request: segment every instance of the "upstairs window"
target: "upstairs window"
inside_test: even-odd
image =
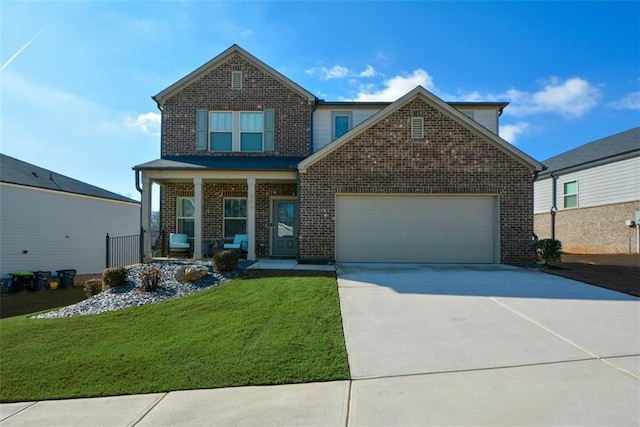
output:
[[[351,129],[352,117],[351,112],[332,112],[332,140],[338,138],[349,131]]]
[[[266,109],[262,111],[217,111],[197,110],[196,117],[196,151],[225,152],[261,152],[274,150],[274,109]]]
[[[264,116],[262,112],[257,113],[253,112],[240,112],[240,151],[263,151],[263,140]]]
[[[564,208],[574,208],[578,206],[578,185],[577,181],[570,181],[563,184],[563,204]]]
[[[474,120],[474,111],[466,110],[462,110],[464,111],[459,111],[463,114],[469,118],[473,120]]]
[[[231,88],[237,90],[243,89],[242,88],[242,71],[232,71]]]
[[[212,112],[210,115],[210,135],[211,151],[233,151],[233,112]]]

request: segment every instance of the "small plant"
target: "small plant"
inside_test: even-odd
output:
[[[234,272],[237,268],[239,259],[238,254],[234,251],[227,250],[223,250],[214,255],[213,261],[214,267],[217,272]]]
[[[93,279],[89,279],[85,281],[84,286],[84,291],[87,298],[96,295],[102,291],[103,284],[102,283],[102,279],[95,278]]]
[[[562,249],[562,245],[560,241],[555,239],[542,239],[535,242],[534,247],[536,252],[537,260],[544,263],[545,265],[556,264],[561,262]]]
[[[106,268],[103,272],[102,277],[103,286],[103,290],[120,287],[125,285],[127,281],[128,273],[127,269],[123,267],[114,267],[110,268]]]
[[[159,283],[163,275],[162,270],[157,267],[150,267],[143,270],[139,273],[138,277],[141,282],[140,291],[145,292],[151,292],[157,290],[159,287]]]

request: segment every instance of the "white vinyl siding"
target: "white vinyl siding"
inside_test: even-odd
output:
[[[556,201],[558,209],[563,209],[563,183],[575,181],[579,183],[579,198],[578,207],[583,208],[640,200],[640,156],[567,174],[560,174],[557,180]],[[534,213],[548,213],[552,203],[552,187],[551,178],[546,178],[534,184]]]
[[[105,237],[107,233],[112,237],[140,234],[140,205],[133,203],[121,202],[48,190],[35,189],[7,184],[0,184],[0,236],[0,275],[5,276],[9,273],[17,271],[50,271],[55,275],[55,270],[76,269],[79,274],[89,274],[100,273],[104,270],[106,256]]]
[[[634,201],[640,199],[640,157],[629,159],[560,176],[558,182],[558,196],[562,194],[562,183],[572,181],[579,181],[579,207],[597,206],[607,204]]]
[[[392,195],[336,195],[336,261],[341,262],[420,262],[443,263],[495,263],[499,259],[497,196]]]
[[[333,113],[339,111],[344,112],[344,109],[319,109],[314,112],[313,119],[313,152],[317,151],[332,141],[332,131],[333,127],[332,120]],[[349,111],[351,115],[351,128],[355,127],[379,111],[376,109],[354,109]]]
[[[499,118],[497,110],[493,109],[473,109],[465,108],[458,110],[462,113],[468,116],[492,132],[496,134],[500,133],[499,132],[498,125]]]
[[[534,213],[549,213],[553,204],[552,197],[552,190],[553,182],[552,178],[548,178],[543,180],[537,181],[534,184]]]

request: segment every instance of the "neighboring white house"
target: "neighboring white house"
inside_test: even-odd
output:
[[[140,203],[131,199],[4,155],[0,153],[0,276],[4,277],[10,273],[18,271],[50,271],[74,269],[80,274],[100,273],[106,267],[106,233],[114,237],[140,234]]]
[[[534,185],[534,218],[535,232],[539,238],[555,238],[561,241],[565,252],[574,253],[638,253],[638,225],[640,214],[640,128],[636,128],[594,141],[541,162],[548,168],[539,175]]]

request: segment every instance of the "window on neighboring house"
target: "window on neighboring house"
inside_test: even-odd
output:
[[[224,208],[223,231],[225,239],[232,239],[237,234],[247,234],[247,198],[224,198]]]
[[[237,90],[242,89],[242,71],[233,71],[232,74],[231,88]]]
[[[336,139],[343,135],[351,129],[351,119],[352,117],[351,112],[332,112],[332,139]]]
[[[194,238],[194,225],[195,203],[195,198],[179,197],[177,200],[177,228],[177,233],[183,234],[187,234],[190,238]]]
[[[253,152],[274,151],[274,109],[267,109],[263,111],[217,111],[197,110],[196,119],[196,150],[203,151],[227,152],[232,151]]]
[[[411,122],[411,138],[414,139],[420,139],[424,138],[424,118],[422,117],[412,117]]]
[[[572,181],[568,182],[564,182],[563,186],[564,208],[573,208],[578,206],[578,185],[577,181]]]

